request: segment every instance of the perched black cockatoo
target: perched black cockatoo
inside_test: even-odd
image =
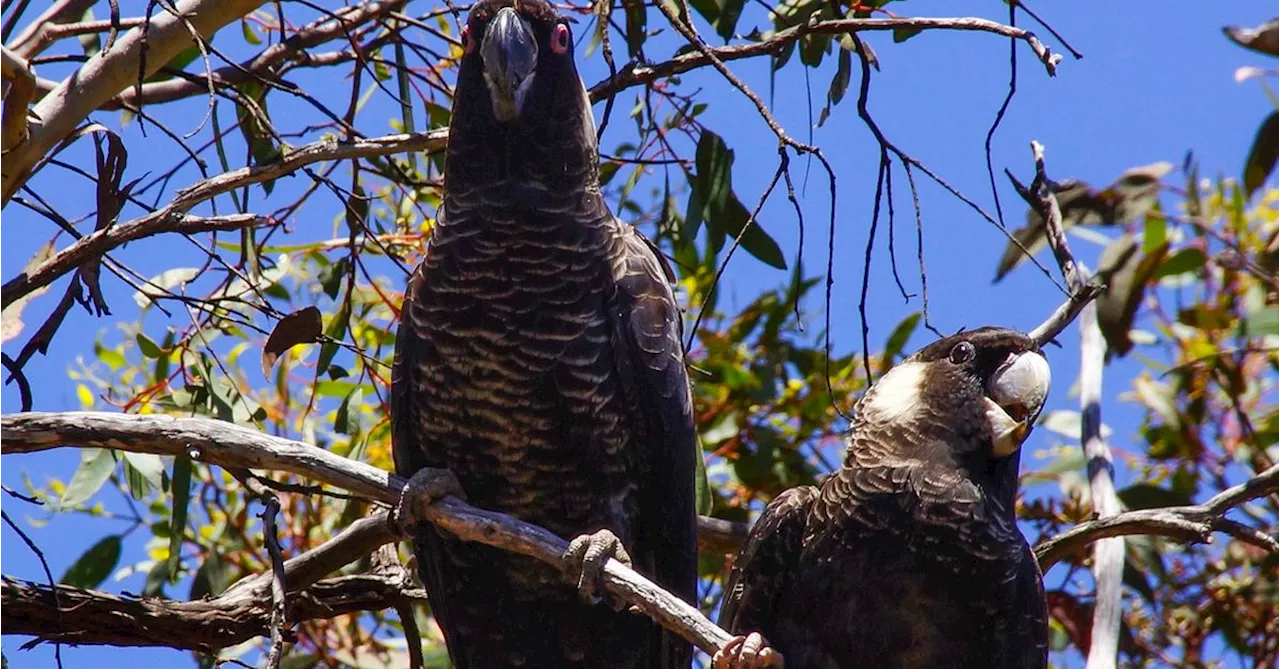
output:
[[[875,667],[879,669],[1038,669],[1047,665],[1047,616],[1041,575],[1036,560],[1015,523],[1014,510],[1020,448],[1047,397],[1050,374],[1046,360],[1028,336],[1007,329],[985,328],[954,335],[929,345],[888,372],[858,402],[842,466],[818,486],[786,490],[767,506],[738,556],[726,588],[720,624],[739,637],[715,658],[715,668],[777,666],[780,652],[788,668],[821,669]]]
[[[443,204],[424,260],[408,282],[395,348],[391,403],[394,460],[398,474],[415,479],[400,510],[402,525],[411,533],[422,579],[455,668],[688,668],[693,647],[645,617],[592,602],[605,557],[622,559],[669,590],[691,601],[696,587],[695,440],[690,389],[682,357],[680,314],[670,286],[669,269],[637,231],[612,216],[600,193],[595,129],[588,97],[574,64],[571,25],[545,0],[480,0],[471,10],[465,27],[445,164]],[[423,502],[460,489],[475,507],[506,513],[575,540],[568,554],[575,571],[568,575],[527,557],[459,539],[418,520]]]

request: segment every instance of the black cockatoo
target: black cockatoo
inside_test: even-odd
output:
[[[612,216],[600,193],[595,129],[588,97],[575,66],[570,25],[546,0],[482,0],[474,5],[465,24],[445,166],[443,204],[424,260],[408,282],[395,349],[391,403],[394,460],[398,474],[414,478],[400,520],[410,533],[428,598],[457,669],[595,667],[688,668],[693,647],[642,616],[591,603],[605,556],[622,559],[672,592],[692,601],[696,580],[694,476],[697,453],[690,390],[682,356],[680,314],[670,286],[669,269],[637,231]],[[458,489],[477,507],[510,514],[575,540],[568,556],[582,571],[567,575],[535,560],[455,538],[417,519],[423,502]]]
[[[767,506],[737,558],[726,587],[720,624],[739,637],[715,658],[715,668],[777,666],[780,652],[788,668],[821,669],[872,667],[879,669],[1039,669],[1047,665],[1047,615],[1040,570],[1013,517],[1020,449],[1047,396],[1050,374],[1046,360],[1028,336],[1007,329],[984,328],[947,337],[926,347],[885,374],[857,403],[843,465],[818,486],[784,491]]]

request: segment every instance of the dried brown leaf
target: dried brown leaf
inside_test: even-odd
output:
[[[317,342],[323,331],[321,312],[316,306],[308,306],[289,315],[279,321],[269,336],[262,353],[262,365],[264,376],[270,377],[271,370],[280,355],[297,344]]]

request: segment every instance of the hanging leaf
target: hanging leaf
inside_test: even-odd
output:
[[[179,563],[188,515],[188,507],[193,464],[190,458],[185,455],[175,457],[172,479],[173,503],[170,524],[169,551],[166,568],[172,583],[176,582],[179,571]]]
[[[60,579],[61,584],[88,589],[96,588],[113,572],[120,558],[122,541],[121,535],[111,535],[99,541],[78,558],[67,570]]]
[[[1280,138],[1280,112],[1274,112],[1265,119],[1257,133],[1245,165],[1243,182],[1247,196],[1252,196],[1267,180],[1276,168]]]
[[[705,465],[704,449],[699,438],[695,456],[695,501],[696,513],[704,515],[709,514],[712,509],[712,495]]]
[[[21,318],[24,307],[34,299],[48,291],[49,287],[45,286],[27,294],[15,300],[3,309],[3,313],[0,317],[0,342],[6,342],[14,338],[23,331],[24,324]],[[22,269],[23,274],[29,275],[39,266],[52,257],[55,249],[54,244],[50,241],[39,248],[27,262]]]
[[[278,322],[269,336],[262,352],[262,367],[264,376],[269,378],[272,369],[279,356],[295,345],[316,342],[322,333],[322,319],[320,310],[314,306],[309,306],[289,314]]]
[[[921,319],[921,312],[916,312],[909,315],[897,324],[886,341],[885,348],[882,354],[881,365],[886,369],[893,365],[897,356],[903,352],[906,344],[916,329]]]
[[[357,386],[344,398],[337,409],[334,426],[334,430],[339,433],[349,435],[355,435],[359,433],[360,419],[360,411],[363,399],[363,389]]]
[[[1280,19],[1273,19],[1253,28],[1245,28],[1233,26],[1224,27],[1223,32],[1229,39],[1242,47],[1274,57],[1280,54]]]
[[[247,80],[236,87],[240,94],[235,108],[239,127],[249,149],[254,164],[259,166],[275,162],[283,155],[270,128],[270,119],[266,97],[270,89],[255,80]],[[264,191],[268,196],[273,190],[275,179],[269,179],[260,183]]]
[[[80,464],[66,488],[59,502],[59,506],[63,508],[78,506],[86,501],[96,493],[115,470],[115,459],[108,449],[82,449]]]
[[[1148,283],[1168,251],[1168,246],[1164,245],[1145,255],[1140,252],[1140,244],[1132,234],[1125,234],[1105,249],[1099,261],[1099,274],[1107,284],[1097,303],[1099,325],[1108,344],[1107,357],[1114,355],[1123,356],[1134,346],[1129,334],[1137,310],[1146,291]]]

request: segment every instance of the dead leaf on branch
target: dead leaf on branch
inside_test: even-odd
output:
[[[3,310],[3,314],[0,318],[0,342],[6,342],[14,338],[23,331],[22,313],[26,305],[39,296],[48,291],[49,287],[45,286],[30,293],[16,300]],[[22,273],[29,276],[38,267],[54,255],[54,243],[50,241],[39,249],[26,264]]]
[[[297,344],[318,342],[323,330],[321,311],[316,306],[308,306],[289,315],[279,321],[269,336],[263,350],[262,359],[263,375],[270,378],[270,372],[278,358],[286,351]]]

